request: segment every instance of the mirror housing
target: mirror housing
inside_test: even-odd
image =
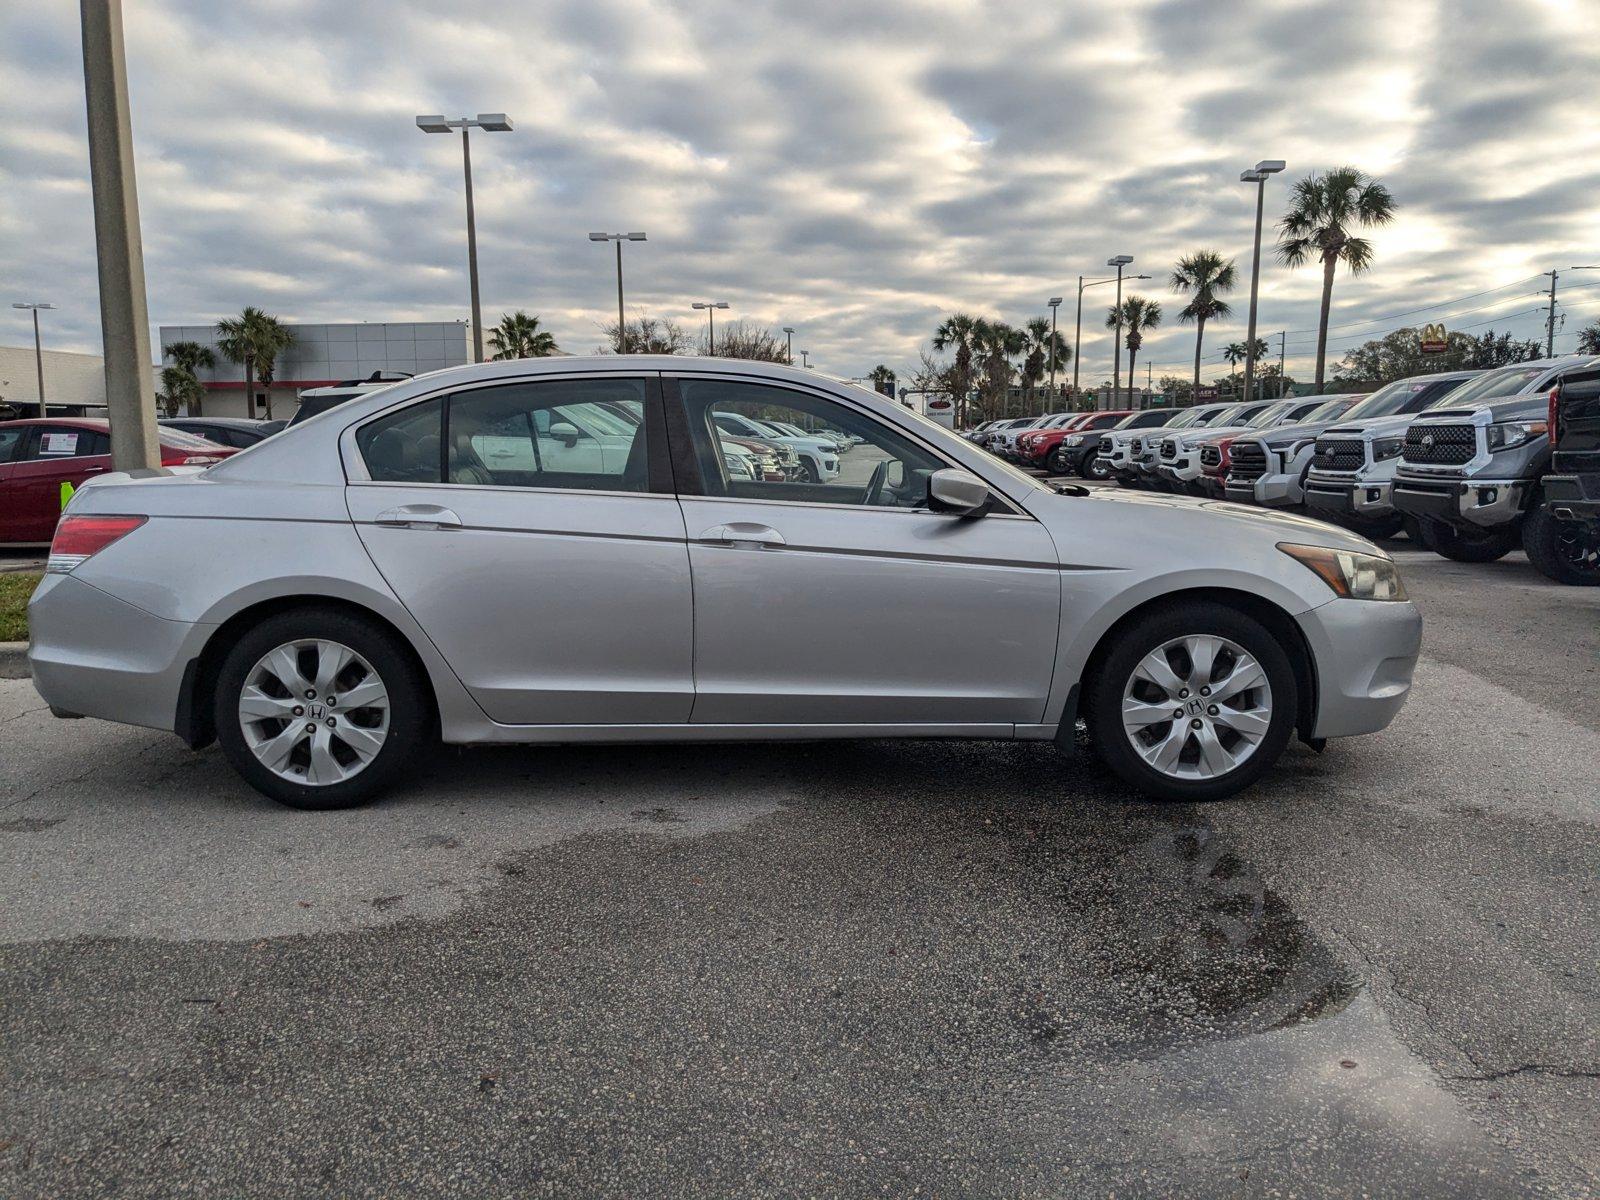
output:
[[[575,445],[581,435],[577,427],[566,421],[556,421],[549,426],[549,436],[561,441],[569,447]]]
[[[971,514],[981,511],[988,502],[990,495],[989,486],[981,479],[968,471],[948,468],[933,472],[929,477],[928,498],[932,510]]]

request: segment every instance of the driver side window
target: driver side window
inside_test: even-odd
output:
[[[916,509],[927,505],[929,475],[949,465],[889,426],[844,405],[804,392],[738,381],[681,379],[678,384],[706,493],[723,497]]]

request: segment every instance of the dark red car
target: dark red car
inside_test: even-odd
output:
[[[91,418],[44,418],[0,422],[0,544],[35,544],[51,542],[61,511],[61,483],[69,483],[76,487],[98,474],[112,470],[108,420]],[[238,452],[183,431],[162,427],[159,432],[163,466],[206,466]]]
[[[1030,465],[1041,468],[1048,468],[1053,455],[1070,435],[1110,429],[1131,414],[1132,410],[1110,410],[1085,413],[1080,419],[1049,430],[1019,437],[1019,450]]]

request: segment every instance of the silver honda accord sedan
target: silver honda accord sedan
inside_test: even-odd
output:
[[[109,473],[81,489],[67,507],[29,613],[33,680],[53,711],[171,730],[196,749],[215,740],[250,784],[285,804],[318,810],[355,805],[381,793],[436,741],[460,744],[944,737],[1049,740],[1070,751],[1080,719],[1105,762],[1132,786],[1156,797],[1195,801],[1226,796],[1257,780],[1295,735],[1311,743],[1385,728],[1409,693],[1422,625],[1391,560],[1367,540],[1321,522],[1221,503],[1114,491],[1053,490],[887,399],[810,371],[729,360],[636,356],[509,361],[438,371],[356,398],[198,474],[144,478]],[[856,444],[828,479],[775,470],[730,470],[726,426],[796,428]]]

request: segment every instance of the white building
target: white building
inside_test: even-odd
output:
[[[105,408],[104,360],[101,355],[49,350],[43,350],[44,390],[49,412],[55,415],[81,415],[88,409],[95,416]],[[38,416],[39,387],[35,348],[31,344],[24,346],[0,346],[0,419]]]
[[[328,324],[287,324],[295,342],[277,361],[271,393],[272,415],[281,419],[294,414],[296,393],[304,389],[369,377],[376,372],[422,373],[470,362],[469,326],[464,322],[365,322]],[[257,382],[253,413],[244,398],[244,367],[225,358],[217,349],[215,325],[186,326],[160,326],[158,343],[166,362],[165,347],[180,341],[194,341],[214,351],[216,367],[199,372],[208,392],[202,411],[213,416],[267,416],[267,390]]]

